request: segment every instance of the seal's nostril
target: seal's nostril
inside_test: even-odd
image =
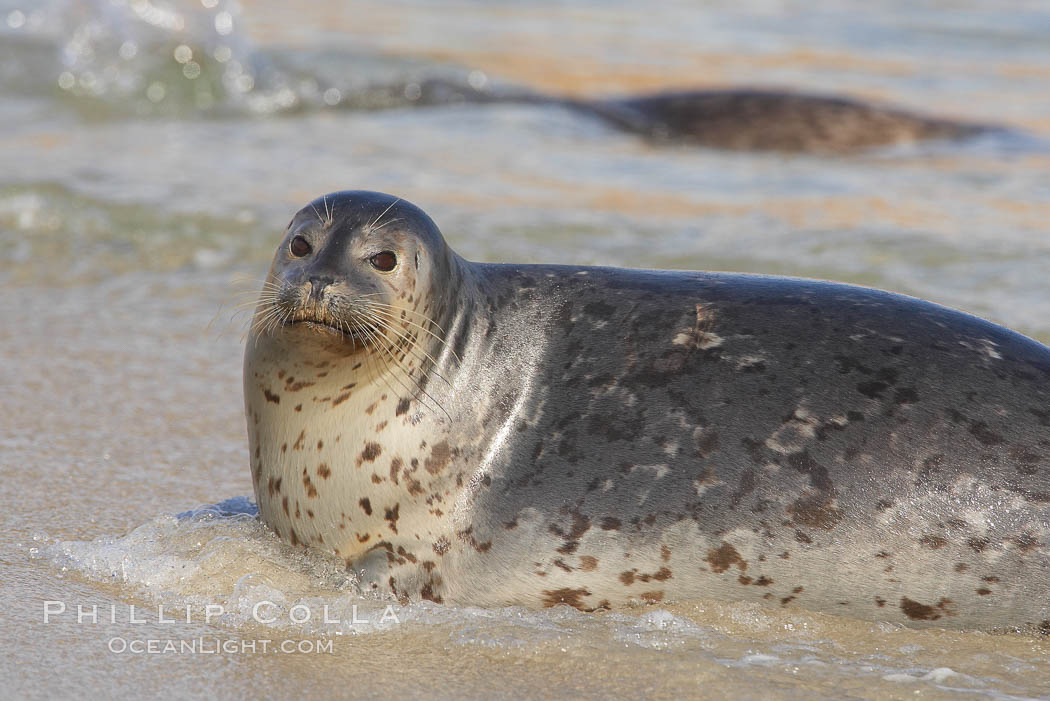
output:
[[[308,279],[311,285],[311,295],[315,300],[320,300],[323,294],[325,288],[332,284],[334,282],[334,278],[327,276],[315,276]]]

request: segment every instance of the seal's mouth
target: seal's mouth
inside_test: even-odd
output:
[[[356,328],[351,324],[346,324],[328,315],[315,315],[307,313],[295,314],[289,321],[288,326],[304,329],[336,339],[356,344],[364,342],[366,334]]]
[[[332,333],[344,336],[349,336],[353,335],[344,328],[334,322],[303,318],[290,321],[290,325],[309,329],[326,333]]]

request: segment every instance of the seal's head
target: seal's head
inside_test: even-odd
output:
[[[438,228],[424,212],[408,202],[386,194],[364,191],[341,191],[315,199],[293,217],[279,245],[253,320],[252,333],[256,336],[278,336],[343,355],[371,351],[394,356],[407,345],[416,345],[419,336],[431,333],[430,327],[445,312],[455,255],[448,249]]]

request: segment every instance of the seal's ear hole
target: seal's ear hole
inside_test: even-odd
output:
[[[289,244],[289,250],[292,255],[296,257],[302,257],[308,254],[312,251],[312,248],[305,238],[298,235],[293,238]]]
[[[414,258],[415,262],[415,266],[418,270],[419,266],[419,255],[418,250],[415,254]]]
[[[390,272],[397,264],[397,258],[394,252],[390,251],[383,251],[372,256],[369,261],[374,268],[382,272]]]

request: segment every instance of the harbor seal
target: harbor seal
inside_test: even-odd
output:
[[[573,606],[582,610],[695,598],[755,601],[916,625],[1050,631],[1050,349],[1015,332],[969,315],[902,295],[823,281],[734,274],[467,262],[449,248],[433,221],[417,207],[389,195],[353,190],[321,197],[294,215],[274,258],[245,346],[244,387],[252,478],[261,517],[284,541],[335,553],[356,573],[363,589],[398,599],[478,605]]]
[[[666,91],[620,97],[566,97],[546,94],[515,86],[473,86],[467,81],[435,78],[373,89],[368,100],[353,104],[368,108],[421,107],[457,104],[524,104],[561,107],[586,118],[596,119],[614,129],[635,134],[657,145],[679,144],[734,151],[761,151],[839,155],[935,140],[960,141],[983,136],[1013,134],[1002,126],[945,118],[845,96],[767,88],[733,88]]]

